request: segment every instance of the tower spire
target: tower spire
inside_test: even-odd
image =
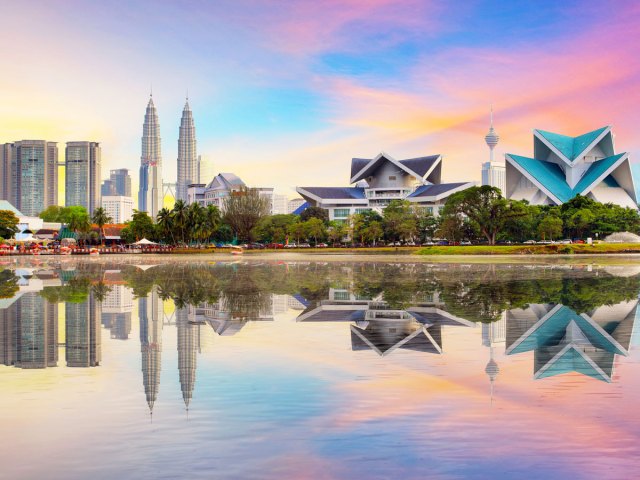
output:
[[[498,144],[499,140],[499,136],[495,131],[493,125],[493,108],[491,103],[490,108],[490,127],[489,131],[485,137],[485,143],[489,146],[490,150],[490,162],[494,162],[494,147]]]

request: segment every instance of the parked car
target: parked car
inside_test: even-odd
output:
[[[284,244],[280,243],[270,243],[266,245],[266,248],[273,249],[280,249],[284,248]]]
[[[449,244],[450,243],[446,240],[442,240],[438,241],[437,245],[442,246],[448,246]]]
[[[536,241],[534,240],[526,240],[528,241],[524,241],[523,244],[528,244],[526,245],[532,244],[536,244]]]
[[[329,246],[325,243],[319,243],[314,247],[319,248],[326,248]]]
[[[405,246],[414,246],[416,245],[415,242],[411,241],[412,242],[407,242],[406,241]]]
[[[471,241],[465,240],[466,241],[461,241],[460,244],[462,246],[468,246],[472,245]]]
[[[433,246],[437,244],[433,243],[435,242],[430,241],[422,243],[422,246]]]
[[[309,248],[312,246],[308,243],[302,243],[298,245],[298,248]]]
[[[290,242],[292,243],[289,243],[285,245],[284,244],[284,248],[297,248],[297,244],[294,242]]]
[[[265,247],[263,244],[256,242],[249,244],[249,249],[264,249]]]
[[[561,239],[563,240],[559,240],[555,243],[562,244],[572,244],[572,240],[570,239]]]

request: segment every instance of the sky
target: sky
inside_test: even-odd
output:
[[[489,106],[493,103],[495,127],[501,138],[496,150],[499,159],[505,153],[532,155],[534,127],[574,136],[612,124],[618,151],[630,151],[632,162],[640,162],[640,43],[637,39],[640,23],[640,4],[632,1],[477,1],[455,2],[431,0],[288,0],[150,1],[0,0],[2,24],[0,31],[0,143],[26,139],[45,139],[59,142],[86,140],[102,142],[103,179],[111,168],[129,168],[137,192],[143,117],[151,88],[160,119],[164,181],[175,181],[179,121],[187,92],[196,123],[197,151],[207,159],[207,173],[234,172],[250,186],[272,186],[293,199],[296,186],[348,186],[351,157],[372,158],[383,150],[398,159],[443,154],[443,181],[480,180],[481,163],[489,159],[484,137],[489,127]]]

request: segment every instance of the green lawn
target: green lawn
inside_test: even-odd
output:
[[[564,245],[560,244],[546,245],[500,245],[492,246],[486,245],[464,246],[432,246],[422,248],[416,252],[421,255],[531,255],[544,254],[548,255],[559,254],[605,254],[640,253],[640,244],[609,244],[602,243],[594,245],[578,244],[570,244]]]

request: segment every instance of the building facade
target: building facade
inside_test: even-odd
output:
[[[628,153],[615,154],[613,136],[610,125],[576,137],[571,137],[541,130],[534,130],[534,154],[532,158],[506,153],[506,198],[518,200],[526,200],[533,205],[560,205],[570,200],[577,195],[587,196],[599,202],[616,204],[620,206],[637,209],[638,198]]]
[[[36,216],[49,206],[58,204],[58,152],[57,143],[43,140],[23,140],[0,146],[0,167],[2,167],[2,179],[0,183],[0,199],[7,200],[23,213],[28,216]]]
[[[133,213],[134,206],[133,205],[133,199],[125,196],[104,196],[101,203],[106,212],[112,219],[112,223],[121,224],[131,220]]]
[[[83,141],[80,142],[67,142],[65,152],[65,206],[84,206],[90,214],[100,206],[101,188],[101,148],[99,143]]]
[[[200,182],[198,163],[198,158],[196,152],[196,140],[194,119],[187,99],[183,111],[179,131],[178,147],[177,170],[176,200],[187,201],[187,190],[189,185]]]
[[[288,199],[286,195],[278,194],[273,194],[273,214],[288,214]]]
[[[141,146],[140,184],[138,198],[138,210],[147,212],[151,216],[155,218],[158,212],[162,208],[163,202],[162,167],[161,148],[160,127],[157,112],[152,97],[151,97],[146,108]]]
[[[299,208],[305,203],[305,200],[301,198],[294,198],[296,199],[292,199],[287,202],[287,209],[286,213],[288,214],[292,214],[294,212]]]
[[[327,209],[329,213],[329,220],[346,221],[350,215],[370,210],[381,212],[393,200],[406,200],[418,206],[424,207],[429,213],[437,216],[451,194],[473,186],[474,182],[441,183],[441,167],[442,157],[438,155],[402,160],[397,160],[383,152],[372,159],[352,158],[350,183],[356,185],[351,187],[297,187],[297,192],[311,205]]]

